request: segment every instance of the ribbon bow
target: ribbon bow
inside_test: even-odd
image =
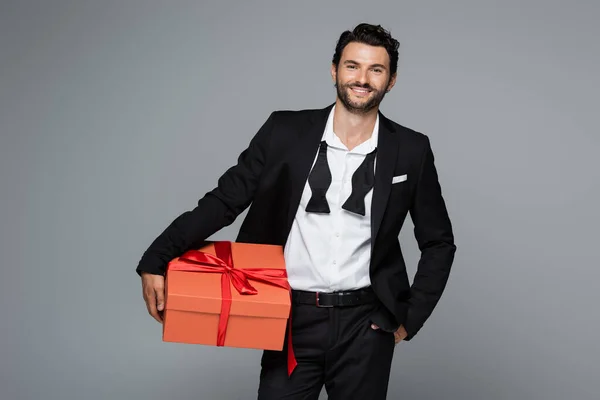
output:
[[[249,279],[280,287],[290,291],[291,289],[287,280],[287,274],[284,269],[260,268],[236,269],[234,265],[230,241],[216,241],[214,245],[216,256],[196,250],[190,250],[184,253],[179,259],[182,263],[169,264],[168,269],[174,271],[215,273],[221,273],[221,288],[222,298],[217,337],[217,346],[224,346],[225,339],[232,301],[231,284],[241,295],[255,295],[259,292],[250,284]],[[288,376],[292,373],[297,363],[293,351],[291,340],[291,311],[288,320]]]

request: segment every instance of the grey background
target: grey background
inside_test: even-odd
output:
[[[459,250],[448,287],[435,313],[412,342],[398,344],[388,398],[419,399],[598,399],[600,391],[598,376],[600,313],[597,309],[600,272],[598,258],[600,183],[598,120],[599,11],[598,2],[518,1],[351,1],[303,2],[59,1],[2,1],[0,8],[0,123],[1,245],[0,399],[255,399],[260,351],[161,343],[161,327],[146,312],[135,267],[143,251],[174,217],[192,207],[232,162],[273,109],[322,108],[335,100],[328,68],[338,34],[362,21],[383,24],[402,42],[398,83],[381,108],[390,119],[430,135]],[[419,256],[409,218],[400,237],[412,277]],[[233,240],[241,219],[212,237]]]

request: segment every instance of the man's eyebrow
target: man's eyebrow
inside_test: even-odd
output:
[[[376,68],[374,67],[385,69],[387,68],[384,65],[380,64],[374,64],[370,66],[372,67]]]
[[[358,65],[361,64],[356,61],[352,60],[347,60],[343,62],[345,63],[343,64],[351,64]],[[384,65],[380,64],[374,64],[370,66],[374,68],[376,68],[374,67],[385,69],[387,69]]]

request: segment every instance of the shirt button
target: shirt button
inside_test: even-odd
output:
[[[340,233],[338,232],[334,235],[337,237],[341,236],[340,235]]]
[[[337,261],[335,260],[333,260],[333,264],[336,265],[337,263]]]

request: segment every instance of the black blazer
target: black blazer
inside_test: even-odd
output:
[[[430,142],[427,136],[402,126],[388,119],[380,112],[380,117],[376,172],[372,203],[372,254],[370,269],[372,286],[383,306],[371,319],[386,331],[393,331],[402,323],[408,333],[408,341],[420,330],[438,302],[446,285],[456,249],[452,228],[439,183]],[[285,245],[311,167],[324,131],[327,119],[333,104],[323,109],[273,112],[240,155],[236,164],[227,170],[218,180],[217,186],[200,199],[195,208],[180,215],[158,236],[144,253],[136,270],[138,274],[145,271],[155,274],[163,274],[169,261],[190,249],[199,247],[211,235],[234,221],[238,215],[250,206],[236,240],[240,242]],[[421,256],[412,286],[410,285],[399,241],[399,234],[408,212],[410,213]],[[406,174],[408,179],[403,182],[392,185],[392,177]]]

